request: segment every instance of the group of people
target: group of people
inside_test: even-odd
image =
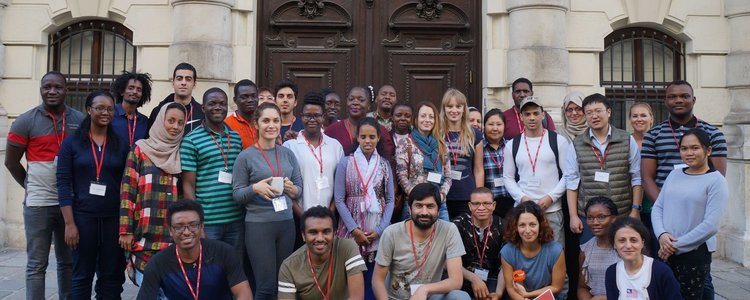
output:
[[[400,102],[394,86],[354,86],[343,97],[332,90],[310,91],[300,98],[297,84],[282,79],[273,89],[260,87],[247,78],[234,84],[235,112],[229,112],[229,94],[220,88],[208,88],[199,102],[191,96],[199,77],[193,65],[181,62],[172,73],[174,91],[155,107],[148,118],[138,110],[152,98],[149,74],[125,73],[114,81],[110,92],[98,91],[87,95],[84,114],[65,105],[66,78],[53,70],[42,77],[40,92],[43,104],[19,116],[10,128],[5,164],[15,180],[26,189],[24,204],[28,262],[26,274],[27,299],[43,299],[49,247],[56,246],[59,298],[90,299],[93,291],[97,298],[119,299],[127,276],[140,287],[138,299],[498,299],[530,299],[550,293],[556,299],[714,299],[710,273],[711,254],[729,192],[725,178],[726,143],[719,129],[693,116],[694,94],[688,81],[674,81],[667,87],[664,102],[671,117],[656,126],[649,104],[637,102],[628,110],[633,133],[611,126],[612,105],[604,95],[572,92],[563,99],[563,125],[558,129],[533,92],[533,82],[521,77],[512,83],[513,106],[509,110],[490,109],[484,113],[470,107],[464,93],[448,88],[439,104]]]

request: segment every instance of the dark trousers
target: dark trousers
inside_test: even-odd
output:
[[[515,203],[512,197],[496,196],[498,197],[494,197],[495,207],[495,211],[494,209],[493,215],[501,218],[504,220],[508,212],[513,208]]]
[[[579,235],[573,233],[570,229],[570,216],[567,207],[567,197],[563,196],[560,200],[563,205],[563,231],[565,238],[565,243],[564,248],[566,267],[566,273],[568,280],[568,300],[577,300],[577,290],[580,271],[579,261],[580,249]],[[585,217],[583,221],[585,225]]]
[[[470,214],[470,211],[468,205],[468,200],[463,201],[459,200],[454,200],[452,201],[448,200],[450,201],[446,201],[447,208],[449,216],[449,219],[452,220],[455,218],[464,214]]]
[[[119,217],[115,216],[109,217],[92,217],[76,215],[75,222],[79,232],[79,245],[72,251],[73,259],[73,269],[72,292],[73,299],[91,299],[93,278],[95,274],[97,278],[94,287],[97,299],[121,299],[125,277],[124,273],[125,267],[125,258],[123,252],[118,243],[118,237]]]
[[[704,289],[706,281],[706,275],[710,276],[711,253],[709,251],[705,243],[698,248],[689,252],[677,255],[672,255],[667,261],[675,276],[680,284],[681,294],[685,300],[700,300],[704,298]]]

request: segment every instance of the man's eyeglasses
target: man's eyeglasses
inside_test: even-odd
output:
[[[189,231],[194,233],[198,231],[198,230],[202,224],[200,223],[193,223],[195,224],[181,225],[173,225],[172,228],[176,232],[180,233],[184,231],[187,228]]]
[[[606,221],[607,219],[608,218],[612,216],[613,215],[603,215],[599,216],[595,216],[597,217],[589,216],[586,217],[587,221],[592,222],[596,221],[600,223]]]
[[[268,100],[273,101],[275,98],[272,96],[258,96],[257,98],[262,101],[264,100]]]

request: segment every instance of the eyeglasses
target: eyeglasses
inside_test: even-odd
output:
[[[106,111],[106,112],[111,113],[112,113],[115,111],[113,107],[91,107],[91,109],[98,113],[102,113]]]
[[[317,114],[304,114],[303,113],[302,118],[307,119],[314,119],[321,118],[325,115],[319,113]]]
[[[567,114],[568,113],[578,112],[582,113],[583,111],[583,109],[579,107],[576,107],[572,108],[568,108],[565,110]]]
[[[585,112],[585,115],[587,116],[600,115],[607,111],[603,109],[597,109],[595,110],[590,110]]]
[[[492,202],[481,202],[477,203],[473,202],[469,202],[470,205],[478,208],[478,207],[482,206],[486,208],[489,208],[491,207],[496,203]]]
[[[607,219],[608,218],[612,216],[613,215],[600,215],[602,216],[591,217],[593,216],[588,216],[586,217],[587,221],[592,222],[596,221],[600,223],[606,221]]]
[[[272,96],[258,96],[258,99],[261,100],[268,100],[273,101],[275,98]]]
[[[176,225],[172,226],[172,229],[176,231],[174,232],[180,233],[187,229],[191,232],[193,233],[197,232],[200,227],[203,224],[199,223],[193,223],[195,224],[181,225]]]

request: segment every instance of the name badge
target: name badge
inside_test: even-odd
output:
[[[219,171],[218,178],[219,183],[232,184],[232,173],[231,173],[224,171]]]
[[[683,169],[688,167],[688,165],[683,163],[679,164],[674,165],[674,169]]]
[[[411,295],[414,295],[417,291],[423,284],[410,284],[410,289]]]
[[[432,183],[440,184],[440,183],[442,179],[442,174],[434,172],[429,172],[427,178],[428,181]]]
[[[453,170],[452,172],[451,170],[451,178],[454,180],[461,180],[462,176],[462,172],[460,171]]]
[[[319,190],[329,188],[329,182],[326,176],[323,176],[316,179],[316,185]]]
[[[89,192],[92,195],[101,196],[105,196],[106,191],[106,187],[107,186],[102,183],[94,181],[92,181],[90,185]]]
[[[594,180],[598,182],[602,182],[607,183],[609,182],[609,178],[610,174],[608,172],[600,171],[596,171],[595,173]]]
[[[280,212],[285,210],[288,209],[287,203],[285,198],[284,196],[280,196],[272,199],[272,202],[275,212]]]
[[[531,177],[527,182],[528,187],[540,187],[541,183],[541,182],[538,178],[534,177]]]
[[[500,187],[504,186],[503,178],[494,178],[493,181],[493,186],[496,187]]]
[[[360,212],[364,213],[368,210],[365,209],[367,209],[365,201],[368,201],[365,199],[363,199],[361,203],[360,201]]]
[[[475,268],[474,273],[476,275],[482,280],[486,282],[488,279],[488,277],[489,271],[485,269],[479,268]]]

